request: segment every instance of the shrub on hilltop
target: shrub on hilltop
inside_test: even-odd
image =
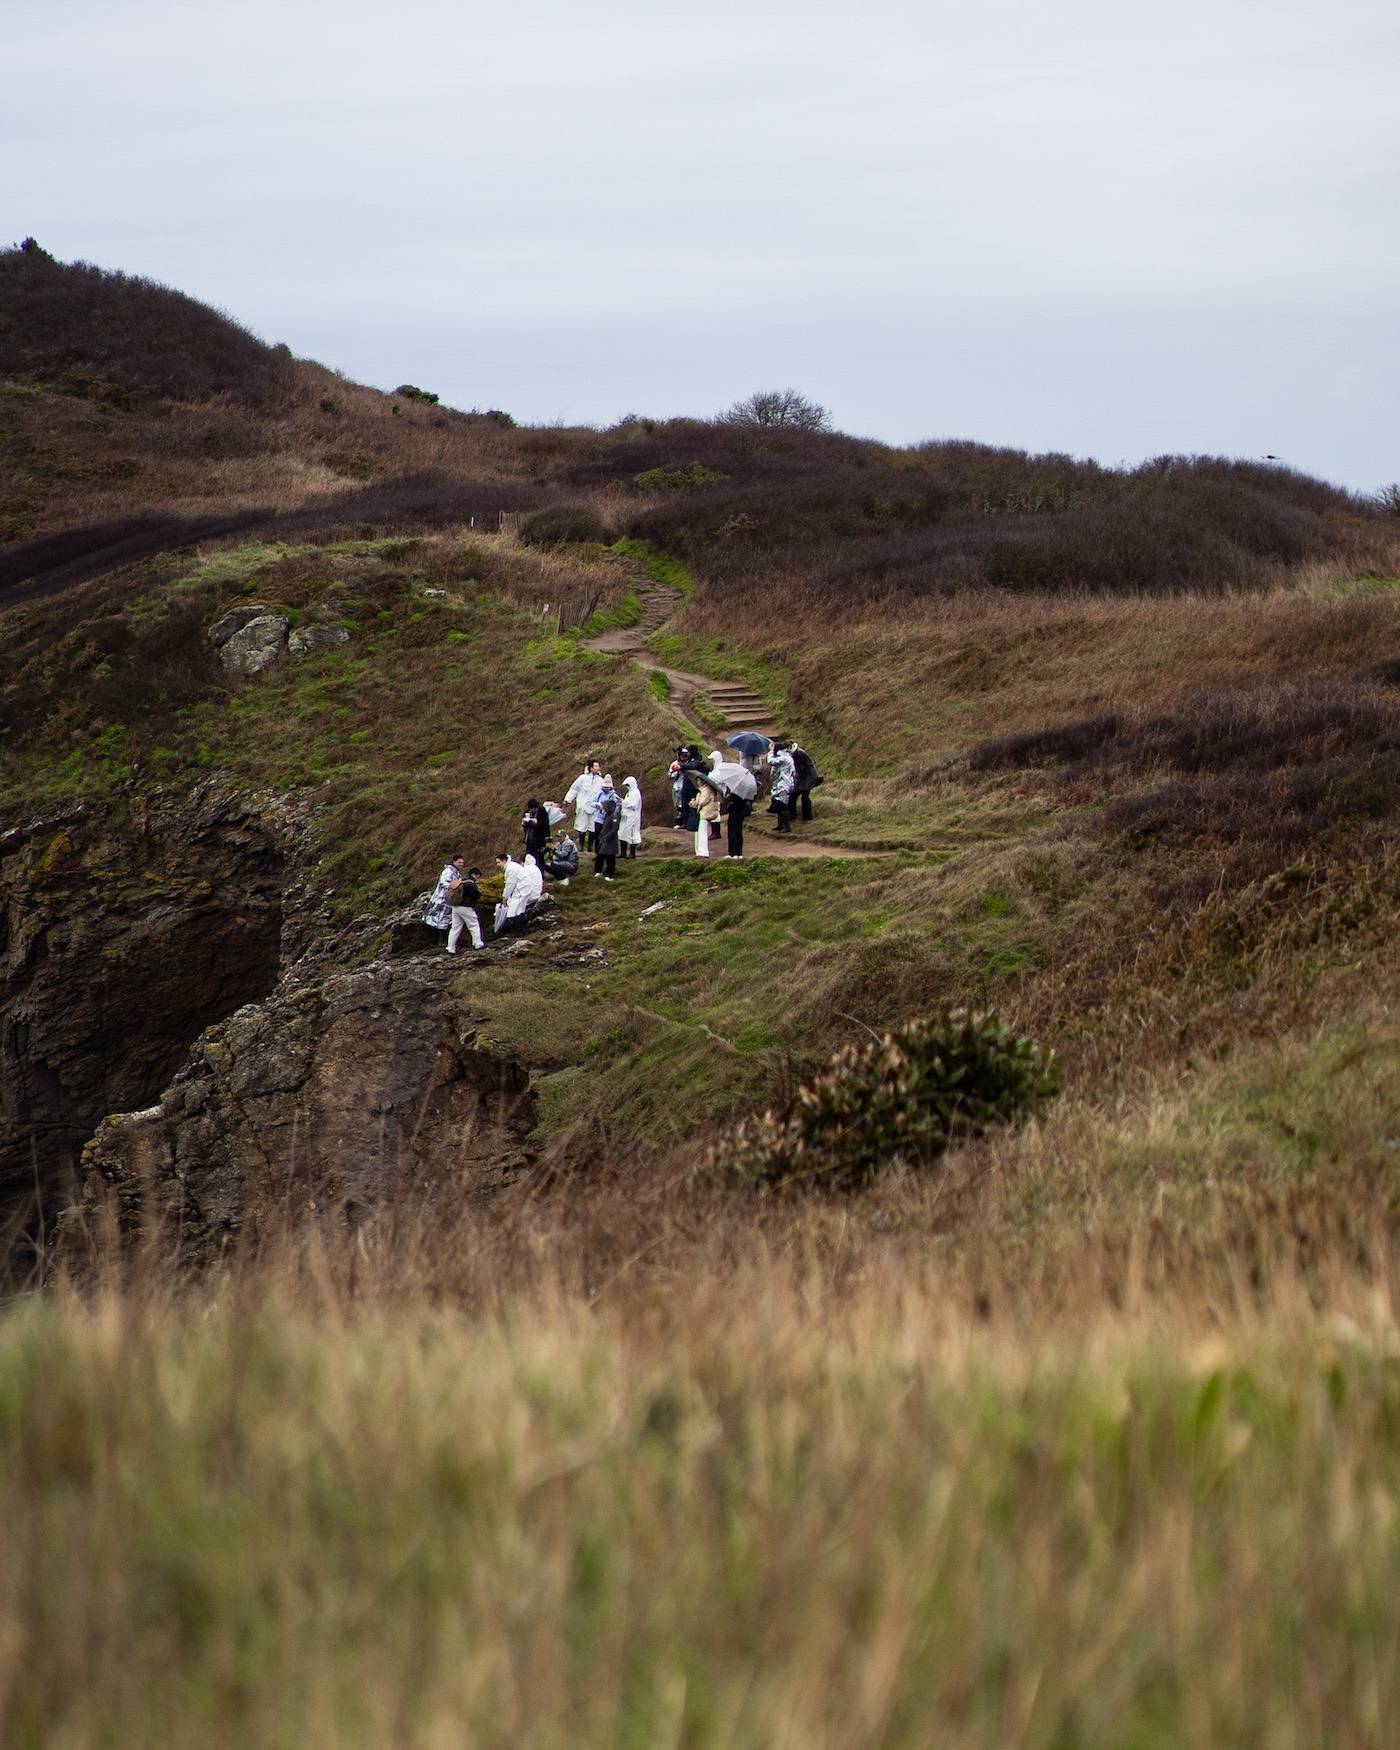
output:
[[[61,263],[30,238],[0,253],[0,375],[49,383],[75,393],[101,395],[115,389],[186,401],[228,394],[258,406],[280,402],[292,384],[294,366],[287,348],[269,346],[227,315],[154,280],[106,270],[84,262]]]

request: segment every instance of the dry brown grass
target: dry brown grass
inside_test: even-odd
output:
[[[11,1535],[1,1575],[0,1714],[8,1743],[370,1744],[801,1746],[1056,1750],[1068,1742],[1291,1746],[1389,1743],[1400,1712],[1395,1666],[1397,1251],[1394,1221],[1359,1176],[1326,1175],[1193,1221],[1065,1219],[978,1229],[953,1253],[941,1242],[953,1198],[926,1182],[894,1184],[859,1202],[736,1202],[646,1170],[587,1186],[527,1188],[427,1228],[411,1208],[276,1235],[198,1283],[174,1278],[158,1242],[128,1262],[103,1249],[89,1281],[13,1307],[0,1325],[0,1499]],[[1065,1157],[1099,1165],[1085,1137]]]
[[[1361,675],[1400,658],[1400,592],[1327,598],[1286,587],[1259,595],[1135,598],[1042,596],[979,592],[842,612],[837,604],[812,602],[803,595],[801,578],[775,579],[774,598],[785,604],[777,621],[760,612],[742,623],[719,611],[703,589],[686,607],[682,628],[695,640],[720,639],[766,658],[787,677],[792,713],[809,739],[842,770],[867,776],[911,775],[984,739],[1035,730],[1105,712],[1148,710],[1206,690],[1320,677]]]

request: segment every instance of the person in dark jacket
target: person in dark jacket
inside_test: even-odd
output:
[[[550,825],[547,812],[542,804],[536,799],[530,799],[522,819],[524,854],[534,856],[538,865],[542,866],[542,859],[549,842]]]
[[[822,780],[815,763],[805,749],[793,741],[789,746],[795,769],[795,779],[791,800],[792,818],[811,822],[813,815],[811,792]]]
[[[752,802],[730,792],[727,801],[727,858],[732,859],[743,859],[744,823],[752,808]]]
[[[447,896],[450,907],[451,922],[446,947],[447,953],[456,954],[463,929],[468,929],[474,949],[482,949],[484,945],[478,910],[481,896],[479,887],[480,869],[473,868],[463,874]]]
[[[600,876],[609,881],[614,880],[619,849],[619,837],[621,814],[621,799],[613,785],[612,777],[606,774],[595,804],[594,827],[595,877]]]
[[[693,744],[680,744],[675,751],[679,768],[680,790],[677,806],[677,816],[676,827],[693,833],[698,829],[699,821],[696,803],[698,788],[695,776],[687,768],[693,766],[698,767],[702,765],[698,748]]]

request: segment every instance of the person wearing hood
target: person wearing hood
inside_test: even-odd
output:
[[[642,818],[643,812],[643,800],[638,781],[635,776],[625,777],[621,805],[619,839],[621,857],[635,860],[637,849],[643,842]]]
[[[522,832],[525,855],[533,855],[538,863],[542,858],[549,841],[550,822],[545,807],[536,799],[530,798],[522,818]]]
[[[677,828],[693,832],[697,829],[698,819],[695,812],[696,782],[694,774],[690,768],[699,764],[700,758],[698,748],[692,744],[682,744],[676,747],[677,764],[679,768],[680,792],[677,804]]]
[[[572,803],[575,809],[575,830],[584,849],[591,849],[594,823],[594,808],[602,780],[601,766],[595,758],[586,763],[583,772],[574,780],[564,798],[565,805]]]
[[[813,815],[811,792],[824,781],[813,759],[807,751],[794,741],[789,750],[794,763],[795,779],[791,806],[794,819],[799,817],[805,822],[811,822]]]
[[[501,901],[497,904],[494,917],[494,930],[497,935],[508,932],[512,927],[520,929],[528,902],[525,896],[525,867],[503,850],[497,854],[496,862],[504,883]]]
[[[796,778],[795,763],[785,741],[775,741],[770,758],[770,786],[771,808],[778,816],[777,834],[783,835],[791,833],[791,804]]]
[[[494,924],[496,934],[523,932],[527,912],[543,894],[543,875],[533,855],[528,853],[520,863],[503,851],[497,855],[497,863],[503,875],[504,885],[502,899],[496,908]]]
[[[594,805],[593,845],[595,856],[594,875],[610,881],[614,879],[618,852],[621,811],[621,799],[614,787],[611,775],[605,775]]]
[[[437,884],[424,912],[423,922],[430,928],[447,931],[452,923],[452,908],[449,894],[461,882],[465,865],[465,856],[459,854],[449,859],[444,865]]]

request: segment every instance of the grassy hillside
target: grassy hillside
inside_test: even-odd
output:
[[[603,950],[575,967],[490,956],[461,978],[486,1040],[528,1065],[539,1103],[540,1170],[428,1232],[412,1208],[308,1217],[196,1283],[176,1275],[157,1235],[135,1260],[98,1241],[91,1276],[15,1302],[0,1326],[0,1492],[13,1547],[0,1572],[0,1733],[6,1743],[677,1745],[1376,1745],[1397,1736],[1394,1367],[1400,1224],[1400,539],[1381,507],[1276,468],[1188,458],[1127,470],[957,443],[898,450],[841,436],[634,418],[607,432],[536,430],[357,387],[187,310],[184,377],[163,379],[144,322],[175,295],[80,268],[0,257],[0,535],[37,543],[0,553],[0,809],[5,822],[84,800],[120,826],[155,784],[176,790],[211,775],[297,792],[318,820],[313,877],[342,915],[401,906],[458,847],[481,861],[590,754],[644,778],[657,813],[677,722],[636,664],[589,650],[580,629],[636,619],[644,577],[679,591],[650,648],[674,669],[751,686],[827,772],[811,833],[842,856],[729,864],[657,855],[559,896],[567,946]],[[745,1113],[788,1105],[835,1048],[956,1005],[988,1005],[1061,1057],[1064,1092],[1027,1127],[960,1141],[926,1169],[890,1172],[862,1196],[763,1195],[717,1183],[706,1157]],[[205,631],[230,606],[252,603],[350,632],[350,643],[246,681],[223,675]],[[66,377],[61,327],[100,293],[143,317]],[[63,282],[52,330],[12,320],[24,274]],[[541,508],[563,540],[495,533],[496,511]],[[225,355],[274,371],[272,398],[215,378]],[[93,521],[119,550],[66,584]]]
[[[0,807],[13,814],[81,799],[117,806],[141,785],[189,783],[222,772],[259,787],[301,787],[316,798],[323,851],[321,874],[345,907],[402,902],[432,880],[449,850],[464,849],[483,864],[501,844],[516,845],[519,818],[530,795],[561,795],[589,752],[606,748],[623,772],[657,772],[675,732],[635,668],[596,657],[544,610],[595,606],[594,622],[620,607],[631,585],[611,555],[557,558],[490,538],[460,534],[293,545],[247,543],[152,564],[57,602],[12,611],[0,619]],[[225,677],[207,640],[207,627],[229,607],[255,601],[301,625],[332,624],[350,630],[350,643],[248,680]]]

